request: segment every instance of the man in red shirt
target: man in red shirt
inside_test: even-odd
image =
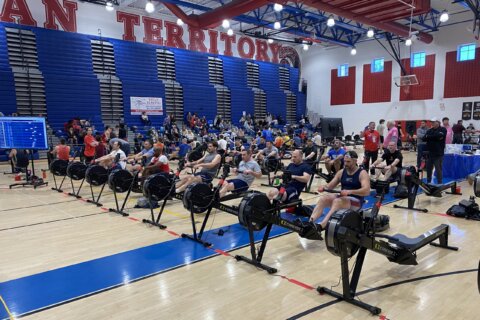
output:
[[[92,128],[88,128],[87,130],[87,134],[84,138],[85,149],[84,151],[85,161],[86,163],[90,163],[94,158],[95,154],[95,148],[98,144],[98,143],[95,138],[92,134]]]
[[[373,163],[377,160],[378,156],[378,152],[380,144],[380,136],[379,132],[375,128],[375,122],[371,121],[366,129],[359,134],[364,138],[364,167],[367,171],[369,169],[370,161]]]

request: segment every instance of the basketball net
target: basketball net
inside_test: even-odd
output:
[[[409,95],[410,93],[410,87],[412,86],[408,85],[404,85],[401,87],[404,93],[404,94]]]

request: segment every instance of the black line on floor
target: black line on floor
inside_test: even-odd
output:
[[[5,231],[16,229],[23,228],[40,225],[69,220],[75,219],[92,216],[103,214],[106,212],[98,212],[100,213],[96,213],[78,216],[65,218],[42,222],[32,224],[24,225],[13,227],[8,228],[0,229],[0,232]]]
[[[14,211],[15,210],[26,209],[38,207],[54,205],[59,204],[71,202],[75,201],[78,199],[75,199],[71,200],[55,202],[48,203],[36,205],[21,207],[13,208],[0,210],[0,212]]]
[[[434,278],[472,272],[478,272],[478,268],[473,269],[469,269],[449,272],[425,276],[399,281],[373,288],[358,292],[357,296],[384,289],[387,288],[403,284],[424,280]],[[331,301],[310,309],[309,309],[291,317],[287,318],[287,320],[292,320],[299,319],[314,312],[315,312],[332,305],[344,301],[339,299],[336,299]]]

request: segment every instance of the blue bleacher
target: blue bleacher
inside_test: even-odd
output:
[[[247,113],[254,114],[254,93],[247,85],[247,72],[246,61],[242,59],[223,56],[218,56],[223,60],[224,72],[224,83],[231,91],[232,123],[237,124],[242,116],[243,110]]]
[[[0,98],[0,111],[6,115],[9,115],[17,111],[16,102],[16,95],[15,90],[14,79],[12,71],[9,64],[8,49],[6,45],[4,45],[6,42],[6,36],[4,26],[0,25]]]
[[[272,113],[273,117],[274,116],[280,115],[284,122],[286,119],[286,95],[283,90],[280,89],[279,78],[279,74],[278,65],[262,62],[258,62],[260,74],[260,87],[265,91],[267,98],[267,112]]]
[[[5,23],[0,23],[0,96],[0,110],[8,114],[16,111],[16,99],[13,75],[8,60],[8,53],[4,27],[11,27],[32,30],[36,35],[39,66],[44,76],[48,119],[52,128],[56,130],[62,129],[65,122],[75,116],[88,119],[99,129],[103,127],[101,114],[99,81],[93,71],[90,39],[101,39],[97,36],[87,35]],[[125,121],[130,125],[140,125],[140,116],[130,116],[130,96],[153,96],[165,98],[165,87],[157,77],[156,49],[163,47],[108,38],[102,38],[114,45],[117,74],[123,85]],[[196,112],[201,116],[205,115],[209,119],[214,119],[216,112],[216,89],[209,83],[208,70],[208,54],[173,48],[168,48],[174,52],[177,80],[184,87],[184,111]],[[247,87],[246,60],[233,57],[219,56],[224,62],[224,76],[225,84],[231,91],[232,121],[237,124],[243,111],[254,114],[253,104],[254,98],[253,91]],[[286,116],[286,97],[283,91],[279,89],[278,65],[264,62],[258,62],[260,69],[260,87],[267,93],[267,111],[275,115],[280,114],[284,120]],[[305,96],[298,92],[298,69],[290,68],[290,82],[291,90],[297,93],[297,116],[305,111]],[[163,122],[163,116],[151,116],[152,123],[157,126]]]

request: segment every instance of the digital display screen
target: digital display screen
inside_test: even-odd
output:
[[[48,149],[46,126],[45,118],[37,117],[0,117],[0,149],[19,149],[42,150]]]

